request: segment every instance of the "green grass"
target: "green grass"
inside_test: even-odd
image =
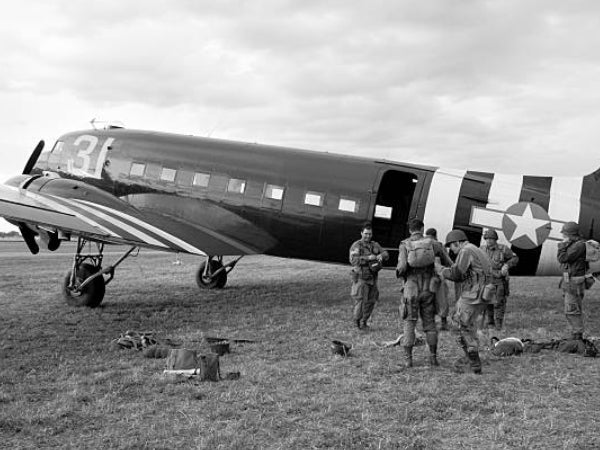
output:
[[[227,287],[221,291],[199,291],[193,279],[199,259],[184,256],[182,265],[173,265],[174,255],[142,253],[121,265],[100,309],[69,308],[59,296],[60,283],[71,262],[69,253],[31,257],[3,243],[0,249],[0,448],[201,448],[214,449],[387,448],[565,449],[600,448],[600,437],[596,431],[599,391],[600,360],[548,351],[520,357],[496,358],[483,351],[483,376],[454,373],[453,362],[460,355],[453,334],[440,333],[440,368],[428,368],[426,347],[415,348],[415,368],[403,369],[400,348],[380,349],[372,341],[391,340],[400,333],[397,311],[398,287],[392,272],[383,272],[380,282],[381,296],[368,333],[357,332],[351,327],[348,267],[263,257],[245,257],[231,274]],[[145,359],[140,351],[111,349],[110,341],[128,330],[155,331],[162,337],[179,341],[188,348],[202,349],[202,336],[256,339],[256,343],[232,344],[232,353],[221,358],[221,373],[241,371],[240,380],[212,383],[163,376],[164,360]],[[564,336],[568,333],[555,278],[514,278],[508,307],[506,335],[544,339]],[[598,286],[587,292],[588,331],[597,335],[599,326]],[[353,343],[352,357],[332,356],[329,346],[331,338]]]

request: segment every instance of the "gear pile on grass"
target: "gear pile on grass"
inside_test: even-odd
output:
[[[143,350],[152,347],[176,347],[176,345],[168,339],[158,339],[155,331],[147,331],[141,332],[129,330],[117,338],[111,341],[111,348]]]

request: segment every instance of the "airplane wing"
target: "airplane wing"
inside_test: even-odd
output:
[[[140,212],[130,207],[124,212],[120,199],[112,196],[117,206],[108,207],[105,201],[95,201],[93,194],[89,200],[82,198],[71,198],[23,189],[7,185],[0,185],[0,215],[12,223],[25,224],[32,227],[50,232],[60,232],[71,235],[80,236],[90,240],[109,243],[130,245],[166,251],[183,252],[206,256],[204,251],[196,246],[151,224]],[[118,210],[121,205],[121,215],[111,214],[111,211]]]

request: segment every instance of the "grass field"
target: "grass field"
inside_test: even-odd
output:
[[[245,257],[232,272],[227,287],[221,291],[199,291],[193,279],[199,260],[185,256],[174,266],[174,255],[142,252],[137,258],[130,258],[119,268],[100,309],[68,308],[59,295],[61,282],[71,262],[71,253],[26,255],[22,243],[0,243],[0,448],[111,448],[302,449],[307,448],[510,449],[600,449],[600,437],[597,426],[600,407],[600,360],[548,351],[519,357],[497,358],[483,351],[483,376],[454,373],[453,362],[461,355],[452,333],[440,334],[440,368],[428,367],[426,347],[415,348],[415,368],[403,369],[400,348],[379,349],[372,341],[391,340],[400,333],[397,311],[398,286],[392,272],[383,272],[380,282],[381,298],[375,310],[370,333],[355,331],[350,324],[348,267],[265,257]],[[233,345],[231,354],[221,357],[221,372],[241,372],[239,380],[211,382],[164,377],[164,360],[146,358],[136,350],[115,350],[109,343],[127,330],[152,331],[194,349],[200,348],[203,335],[252,339],[257,342]],[[540,338],[564,337],[567,331],[555,278],[514,278],[508,310],[506,335]],[[596,335],[600,327],[599,286],[587,292],[588,331]],[[330,350],[331,338],[353,343],[351,358],[334,357]]]

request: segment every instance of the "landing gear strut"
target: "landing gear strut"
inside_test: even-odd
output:
[[[234,268],[236,264],[243,256],[240,256],[234,260],[224,265],[222,256],[209,256],[205,262],[201,263],[196,274],[196,281],[198,286],[202,289],[209,289],[222,288],[226,285],[227,279],[227,274]]]
[[[63,296],[67,303],[72,306],[85,306],[93,308],[99,306],[103,299],[105,294],[105,287],[114,277],[114,269],[133,252],[137,247],[133,246],[120,257],[115,264],[103,269],[102,264],[104,244],[95,242],[96,248],[96,252],[90,252],[82,254],[86,244],[91,243],[82,237],[78,238],[77,249],[72,270],[67,273],[63,285]],[[107,274],[107,278],[103,277]]]

